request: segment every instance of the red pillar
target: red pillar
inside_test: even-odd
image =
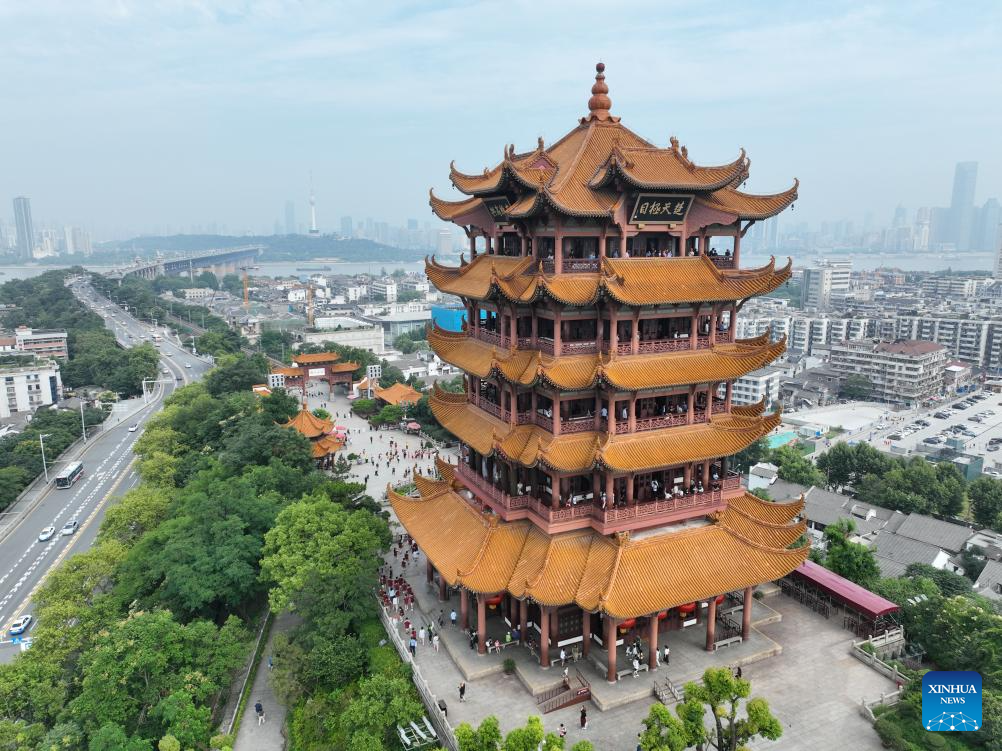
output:
[[[439,596],[439,600],[443,602],[449,600],[448,591],[448,586],[446,581],[444,577],[440,573]]]
[[[464,588],[460,588],[460,627],[464,630],[469,630],[469,600],[468,591]]]
[[[481,593],[477,595],[477,627],[478,649],[478,654],[482,655],[486,654],[486,596]]]
[[[540,666],[547,669],[550,665],[549,652],[550,608],[546,606],[540,605]]]
[[[617,650],[616,645],[617,636],[616,629],[616,619],[606,615],[605,620],[605,643],[607,654],[607,661],[608,665],[607,676],[607,680],[611,683],[617,682],[616,665]]]
[[[648,665],[649,670],[653,671],[657,669],[658,637],[658,628],[659,622],[657,618],[657,614],[652,614],[650,618],[648,637],[649,645]]]
[[[708,600],[708,609],[706,627],[706,643],[705,647],[706,651],[714,651],[715,633],[716,607],[716,599],[715,597]]]
[[[525,645],[527,638],[527,599],[523,599],[519,601],[519,622],[520,642]]]
[[[753,588],[749,586],[744,589],[744,603],[742,619],[742,640],[744,641],[748,639],[750,635],[753,594]]]
[[[434,568],[432,563],[430,559],[426,559],[426,578],[428,583],[433,583],[434,579]]]
[[[584,657],[588,657],[590,653],[591,633],[591,613],[583,610],[582,613],[582,649]]]

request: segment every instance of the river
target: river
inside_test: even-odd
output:
[[[947,269],[969,271],[989,271],[994,268],[995,254],[988,252],[953,253],[947,254],[888,253],[875,251],[864,253],[814,254],[797,253],[794,257],[794,268],[810,265],[819,257],[852,260],[852,269],[863,271],[886,266],[909,271],[938,271]],[[399,269],[409,272],[424,272],[424,261],[396,262],[345,262],[325,260],[307,261],[263,262],[258,264],[252,275],[274,277],[291,276],[306,277],[312,272],[331,274],[378,274],[383,270],[389,273]],[[0,281],[29,278],[53,269],[67,268],[71,265],[0,265]],[[742,265],[748,269],[768,263],[768,253],[742,253]],[[103,273],[112,270],[111,266],[83,264],[90,270]],[[783,264],[788,253],[777,251],[777,264]],[[456,259],[441,259],[447,264],[459,263]]]

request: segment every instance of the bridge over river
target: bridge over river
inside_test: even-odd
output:
[[[176,276],[187,275],[192,278],[199,273],[210,271],[219,277],[229,273],[236,273],[240,267],[252,264],[263,249],[264,245],[249,245],[229,248],[207,250],[198,253],[170,258],[160,258],[147,262],[141,262],[107,272],[109,278],[121,280],[129,276],[135,276],[146,279],[152,279],[159,276],[169,275]]]

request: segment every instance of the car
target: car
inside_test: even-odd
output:
[[[966,429],[961,431],[960,430],[960,434],[966,437],[972,438],[976,437],[976,435],[973,431]]]
[[[993,410],[989,409],[982,413],[986,416],[993,416],[997,413]]]
[[[966,405],[962,403],[956,403],[951,406],[952,409],[957,410],[963,410],[967,408],[967,405]]]
[[[950,416],[950,414],[942,411],[941,411],[934,413],[934,417],[938,419],[948,419]]]
[[[76,520],[71,520],[64,524],[61,530],[61,535],[65,536],[69,536],[74,534],[78,530],[79,526],[79,522]]]
[[[898,434],[894,433],[896,434],[891,434],[887,436],[887,439],[893,441],[897,441],[902,440],[903,436],[902,434]]]
[[[138,424],[134,424],[130,426],[129,425],[128,432],[135,432],[138,430],[139,426]]]
[[[185,363],[185,368],[189,368],[188,369],[192,368],[192,364],[190,363]]]
[[[33,619],[31,615],[24,615],[12,622],[9,627],[9,634],[13,636],[22,634],[28,630]]]
[[[980,423],[984,420],[983,419],[982,417],[978,415],[974,415],[969,418],[972,422]]]
[[[986,449],[986,451],[991,452],[999,451],[1000,447],[998,444],[990,444]]]
[[[931,436],[923,439],[923,443],[934,445],[942,443],[942,439],[936,436]]]
[[[54,526],[47,526],[40,532],[37,538],[39,542],[44,542],[50,539],[54,536],[56,530]]]
[[[932,424],[925,420],[918,420],[914,423],[921,427],[930,427],[931,425]]]

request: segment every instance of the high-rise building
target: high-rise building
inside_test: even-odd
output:
[[[295,214],[295,205],[293,201],[287,200],[285,204],[285,231],[287,235],[293,235],[297,233],[297,230]]]
[[[995,242],[997,237],[1002,216],[1002,208],[997,198],[989,198],[977,212],[974,233],[972,240],[972,249],[979,250],[996,250]]]
[[[438,574],[441,600],[458,587],[461,626],[476,630],[479,653],[485,654],[487,633],[519,623],[520,638],[533,637],[543,669],[562,645],[572,645],[586,659],[599,657],[609,683],[636,670],[617,670],[618,644],[643,639],[646,666],[654,670],[661,639],[683,650],[680,629],[702,623],[698,649],[712,651],[725,639],[751,639],[753,586],[784,576],[801,564],[808,550],[788,547],[802,534],[801,503],[761,502],[743,488],[732,456],[780,425],[779,412],[765,413],[765,404],[734,405],[734,381],[779,357],[786,344],[760,339],[733,341],[738,304],[776,289],[790,277],[790,265],[740,269],[740,227],[785,210],[797,197],[797,185],[772,197],[752,196],[734,188],[748,173],[744,155],[722,169],[698,166],[674,137],[667,148],[655,148],[613,117],[601,63],[585,116],[555,146],[540,145],[482,174],[451,173],[465,201],[430,200],[435,215],[495,241],[460,267],[427,262],[427,275],[438,290],[462,298],[469,324],[459,333],[432,327],[427,340],[439,358],[467,373],[465,394],[434,390],[428,401],[438,421],[459,440],[458,465],[439,462],[440,481],[416,476],[416,497],[388,492],[396,516],[426,556],[429,582]],[[730,632],[718,631],[717,608],[730,594],[743,612]],[[535,177],[540,169],[562,176],[556,184]],[[733,241],[733,255],[710,252]]]
[[[16,247],[18,258],[22,260],[32,260],[35,243],[35,237],[31,214],[30,199],[24,196],[14,198],[13,204],[16,228],[16,234],[17,242]]]
[[[453,248],[453,237],[451,231],[442,229],[438,232],[437,239],[437,253],[440,255],[451,255]]]
[[[352,238],[354,235],[352,218],[349,216],[343,216],[340,221],[341,227],[341,235],[346,238]]]
[[[950,210],[950,234],[949,241],[953,243],[958,250],[967,250],[971,248],[972,226],[974,222],[974,200],[977,176],[978,162],[960,162],[956,165]]]

